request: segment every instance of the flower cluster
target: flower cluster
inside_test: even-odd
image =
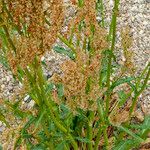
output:
[[[70,22],[68,30],[71,31],[72,27],[75,31],[75,33],[78,39],[79,38],[81,41],[81,36],[80,38],[81,32],[82,32],[85,37],[88,38],[90,37],[92,47],[96,50],[98,50],[106,48],[107,43],[105,37],[106,39],[106,33],[105,29],[100,27],[96,19],[96,17],[97,13],[95,8],[96,6],[96,0],[86,0],[88,1],[84,1],[83,6],[78,8],[77,11],[77,13],[74,19]],[[82,27],[81,28],[81,29],[78,28]]]
[[[125,60],[124,67],[126,71],[132,74],[134,73],[135,69],[132,58],[133,58],[133,53],[130,49],[132,45],[132,40],[133,42],[132,36],[130,34],[130,28],[128,25],[126,28],[121,31],[121,42],[123,49]]]
[[[64,62],[61,66],[61,67],[63,74],[61,75],[55,75],[52,80],[56,83],[62,83],[64,88],[65,103],[75,112],[76,108],[80,108],[84,110],[91,110],[93,111],[97,109],[97,99],[101,97],[104,91],[101,91],[99,87],[99,71],[101,67],[101,57],[102,51],[108,47],[108,44],[106,38],[106,33],[105,29],[101,28],[96,20],[95,0],[92,0],[88,1],[84,1],[82,8],[78,8],[76,16],[73,20],[73,23],[71,20],[69,26],[67,33],[67,38],[70,38],[72,35],[69,34],[73,34],[75,38],[77,42],[78,40],[80,44],[75,45],[76,44],[72,43],[75,47],[75,52],[76,56],[75,60],[71,60]],[[61,103],[59,102],[55,92],[54,97],[54,101],[57,103]],[[74,4],[76,4],[75,1]],[[74,31],[73,33],[71,32]]]
[[[45,51],[50,50],[52,46],[56,40],[58,32],[60,32],[64,20],[63,5],[63,0],[8,0],[4,0],[3,3],[3,19],[5,22],[7,28],[17,30],[17,35],[13,33],[12,35],[9,35],[12,40],[15,47],[13,50],[10,47],[8,54],[8,59],[11,66],[13,72],[16,73],[17,67],[20,66],[24,68],[33,61],[33,60],[36,55],[39,56],[44,55]],[[9,20],[9,23],[7,22],[4,20]],[[13,51],[15,48],[15,52]]]

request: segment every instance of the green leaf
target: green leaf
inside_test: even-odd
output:
[[[7,38],[3,29],[1,27],[0,30],[0,36],[2,40],[3,44],[1,45],[4,47],[8,47],[8,43]]]
[[[32,135],[27,133],[28,132],[24,133],[23,132],[22,138],[24,139],[28,139],[32,138]]]
[[[102,104],[101,99],[99,99],[97,100],[98,108],[98,112],[102,122],[103,124],[105,121],[104,114],[104,110]]]
[[[113,146],[113,150],[131,150],[133,148],[137,147],[139,145],[139,141],[138,143],[137,141],[128,139],[129,140],[122,141],[119,143],[114,147]]]
[[[0,143],[0,150],[4,150],[3,149],[1,145]]]
[[[33,147],[32,146],[32,150],[45,150],[46,148],[42,145],[37,145]]]
[[[23,77],[25,74],[22,68],[20,67],[18,67],[18,78],[20,82],[22,82]]]
[[[144,129],[150,129],[150,115],[149,115],[145,117],[143,124],[141,127]]]
[[[31,124],[35,122],[37,118],[33,116],[30,116],[28,121],[24,126],[22,130],[23,132],[28,128],[29,128]]]
[[[83,143],[90,143],[92,142],[88,139],[87,138],[75,137],[75,139]]]
[[[4,55],[5,54],[0,54],[0,63],[6,68],[10,70],[10,68],[6,58]]]
[[[1,121],[7,125],[9,128],[9,125],[5,118],[5,117],[0,111],[0,121]]]
[[[59,46],[56,46],[52,49],[54,49],[54,51],[58,53],[63,54],[69,57],[73,60],[75,59],[75,54],[70,50],[68,50],[64,48]]]
[[[21,110],[19,108],[19,101],[13,104],[12,105],[9,101],[5,101],[5,104],[10,107],[13,112],[17,117],[24,118],[27,114]]]
[[[107,49],[106,51],[105,49],[105,54],[108,55],[110,55],[114,60],[115,61],[116,61],[116,57],[113,52],[109,49]]]
[[[58,97],[61,98],[64,96],[64,89],[62,84],[57,84]]]
[[[78,0],[78,5],[79,7],[83,7],[84,3],[84,1],[82,0]]]
[[[44,60],[42,62],[41,60],[41,64],[44,66],[47,66],[46,61]]]
[[[122,130],[127,133],[132,137],[138,141],[139,142],[144,142],[144,140],[140,137],[131,131],[127,128],[120,125],[121,126],[117,126],[117,128]]]
[[[56,146],[55,150],[64,150],[65,141],[64,141],[59,144],[57,144],[57,148]]]
[[[138,130],[138,134],[141,138],[146,139],[148,134],[150,133],[150,116],[148,115],[149,116],[145,116],[144,122],[140,124],[132,124],[131,123],[130,128]]]
[[[33,132],[36,131],[42,120],[45,113],[45,111],[41,112],[41,113],[38,118],[36,122],[35,123],[35,128]]]
[[[147,71],[148,70],[150,66],[150,62],[149,62],[140,75],[137,79],[136,85],[137,89],[140,85],[141,80],[144,79],[144,76]]]
[[[146,137],[147,139],[147,136],[150,132],[150,115],[146,116],[142,125],[141,126],[142,130],[141,137],[145,139]]]
[[[70,112],[67,106],[62,103],[63,104],[60,104],[61,111],[62,109],[64,113],[67,114]]]
[[[17,147],[21,145],[22,139],[20,135],[16,140],[15,144],[14,145],[14,150],[16,150]]]
[[[127,94],[124,94],[126,93],[122,90],[118,92],[119,98],[119,106],[123,106],[127,99]]]
[[[91,77],[89,77],[86,84],[86,88],[85,89],[87,95],[90,91],[91,89],[91,84],[92,82]]]
[[[148,116],[145,116],[144,122],[141,124],[136,125],[138,124],[132,124],[131,126],[132,128],[145,130],[146,129],[150,129],[150,115],[146,115]]]
[[[111,87],[109,88],[112,90],[116,87],[120,85],[125,83],[129,83],[134,80],[136,79],[133,77],[125,77],[127,78],[122,78],[112,83]]]
[[[51,92],[52,92],[52,91],[54,88],[54,84],[52,83],[48,83],[50,84],[47,84],[46,88],[46,92],[45,90],[46,94],[47,94]]]

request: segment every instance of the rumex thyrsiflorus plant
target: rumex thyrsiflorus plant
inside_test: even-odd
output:
[[[67,26],[68,28],[66,32],[62,32],[62,28],[65,21],[65,6],[62,0],[0,0],[0,23],[1,45],[4,55],[3,64],[13,72],[15,79],[20,81],[23,86],[18,92],[20,97],[15,96],[10,100],[0,100],[2,106],[0,114],[0,119],[8,126],[2,136],[6,140],[3,146],[4,150],[11,146],[11,149],[33,149],[68,150],[72,149],[77,150],[95,150],[102,149],[125,150],[142,147],[149,142],[148,136],[150,129],[150,117],[146,116],[143,120],[138,120],[135,115],[137,102],[140,95],[146,87],[149,79],[150,69],[149,70],[149,62],[141,74],[137,76],[132,59],[133,55],[130,49],[132,42],[130,35],[130,27],[121,30],[121,40],[124,57],[126,59],[123,65],[118,65],[116,61],[115,50],[117,18],[119,11],[119,0],[114,0],[114,5],[109,32],[105,28],[104,8],[102,0],[71,0],[72,5],[76,8],[76,14],[69,22]],[[64,54],[71,58],[60,65],[62,72],[61,74],[54,74],[50,80],[46,80],[42,70],[41,56],[47,51],[53,49],[58,52]],[[35,103],[32,109],[26,110],[21,106],[21,102],[25,94],[29,95]],[[53,45],[58,38],[66,46],[65,48],[58,45],[54,47]],[[97,13],[99,10],[102,18],[100,24],[96,19]]]

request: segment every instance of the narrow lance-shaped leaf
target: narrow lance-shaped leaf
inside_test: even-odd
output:
[[[69,57],[73,60],[75,59],[75,54],[70,50],[68,50],[64,48],[59,46],[56,46],[52,49],[54,49],[54,51],[58,53],[63,54]]]

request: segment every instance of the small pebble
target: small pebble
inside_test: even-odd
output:
[[[27,103],[28,103],[32,100],[30,96],[28,95],[24,98],[24,102]]]

